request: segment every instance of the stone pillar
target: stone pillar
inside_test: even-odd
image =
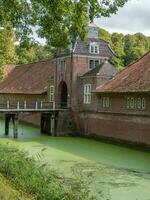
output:
[[[5,114],[5,135],[8,136],[9,134],[9,129],[10,115],[9,114]]]
[[[42,135],[44,132],[43,128],[44,130],[44,122],[43,115],[41,113],[41,118],[40,127],[40,131]]]
[[[51,129],[51,135],[54,136],[55,136],[55,116],[54,112],[51,116],[50,122],[51,126],[50,125]]]
[[[13,124],[14,138],[17,139],[18,137],[18,125],[19,123],[18,114],[14,114],[13,117]]]
[[[41,128],[41,133],[50,135],[51,133],[51,113],[42,113],[41,116],[41,126],[40,124]]]
[[[56,112],[54,112],[51,117],[51,132],[52,136],[57,136],[57,127],[58,117],[58,113]]]

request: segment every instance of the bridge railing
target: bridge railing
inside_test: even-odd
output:
[[[56,102],[52,102],[38,101],[29,102],[25,101],[18,101],[14,102],[10,101],[5,101],[7,102],[0,102],[0,110],[36,110],[34,111],[39,110],[50,110],[54,109],[52,110],[59,109],[66,109],[67,107],[66,103],[64,103],[62,102],[61,104],[57,102],[56,104]]]
[[[45,102],[43,101],[39,102],[37,101],[33,102],[29,102],[23,101],[25,102],[19,101],[15,102],[7,101],[5,102],[0,102],[0,109],[3,110],[1,109],[12,110],[36,110],[43,109],[41,110],[48,109],[55,109],[55,106],[53,102]]]

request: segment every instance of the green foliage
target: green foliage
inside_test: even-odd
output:
[[[110,46],[111,44],[112,46],[111,35],[109,32],[104,29],[100,28],[99,31],[99,37],[104,40],[108,42],[109,42]]]
[[[92,22],[95,17],[106,16],[110,16],[111,13],[116,13],[119,7],[123,6],[127,0],[113,0],[109,1],[109,0],[99,2],[98,0],[78,0],[80,1],[72,0],[59,0],[51,1],[35,0],[31,0],[33,9],[36,14],[36,18],[35,20],[39,28],[39,35],[44,38],[46,38],[47,42],[53,46],[58,48],[63,47],[67,47],[70,42],[79,36],[83,40],[85,39],[87,32],[87,23],[90,19]],[[91,5],[88,13],[87,11],[87,5]]]
[[[39,33],[42,37],[46,38],[48,42],[52,44],[52,46],[59,47],[66,47],[71,40],[78,36],[83,39],[85,38],[87,30],[87,20],[89,19],[92,21],[95,17],[108,16],[113,13],[116,13],[119,7],[121,7],[129,0],[105,0],[101,1],[97,0],[60,0],[51,1],[43,0],[0,0],[0,22],[1,26],[6,26],[11,25],[16,31],[17,35],[21,37],[22,40],[29,38],[32,31],[32,26],[38,25],[39,29]],[[86,12],[86,8],[89,3],[90,7],[89,13]]]
[[[3,76],[3,68],[5,64],[14,64],[18,61],[18,57],[16,53],[15,44],[15,36],[14,32],[11,27],[6,27],[0,30],[0,80]]]
[[[19,198],[19,192],[16,192],[18,191],[12,189],[12,188],[6,179],[0,174],[0,199],[3,200],[18,200]]]
[[[39,165],[36,162],[33,158],[29,158],[26,153],[15,148],[9,145],[0,144],[0,171],[14,186],[17,190],[30,195],[36,200],[79,200],[86,200],[91,199],[89,196],[88,186],[84,183],[77,180],[70,178],[65,178],[57,173],[56,171],[48,169],[45,164]]]
[[[100,38],[105,40],[108,41],[112,49],[113,49],[117,56],[116,58],[113,58],[112,62],[119,70],[131,63],[132,63],[139,58],[145,53],[150,50],[150,39],[141,33],[137,33],[133,35],[125,35],[117,33],[113,33],[111,34],[103,29],[100,29],[99,34]]]
[[[2,27],[6,27],[10,26],[16,30],[17,36],[25,38],[29,36],[32,31],[31,27],[29,26],[33,24],[34,20],[32,13],[32,9],[31,5],[28,0],[1,0],[0,3],[0,26]]]
[[[18,64],[26,64],[38,61],[45,60],[51,57],[52,53],[51,49],[47,46],[45,45],[41,45],[37,43],[32,43],[34,42],[27,44],[25,44],[21,43],[20,45],[16,46],[16,50],[18,57]]]

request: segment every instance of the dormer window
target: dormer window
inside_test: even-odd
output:
[[[99,45],[96,43],[91,43],[90,46],[89,50],[91,54],[98,54],[99,52]]]

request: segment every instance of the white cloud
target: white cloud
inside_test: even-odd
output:
[[[129,0],[125,5],[123,8],[119,8],[119,10],[117,14],[115,15],[113,15],[109,18],[104,18],[96,19],[95,21],[97,25],[108,30],[108,31],[113,32],[131,33],[142,32],[142,33],[147,35],[150,36],[150,0]]]

